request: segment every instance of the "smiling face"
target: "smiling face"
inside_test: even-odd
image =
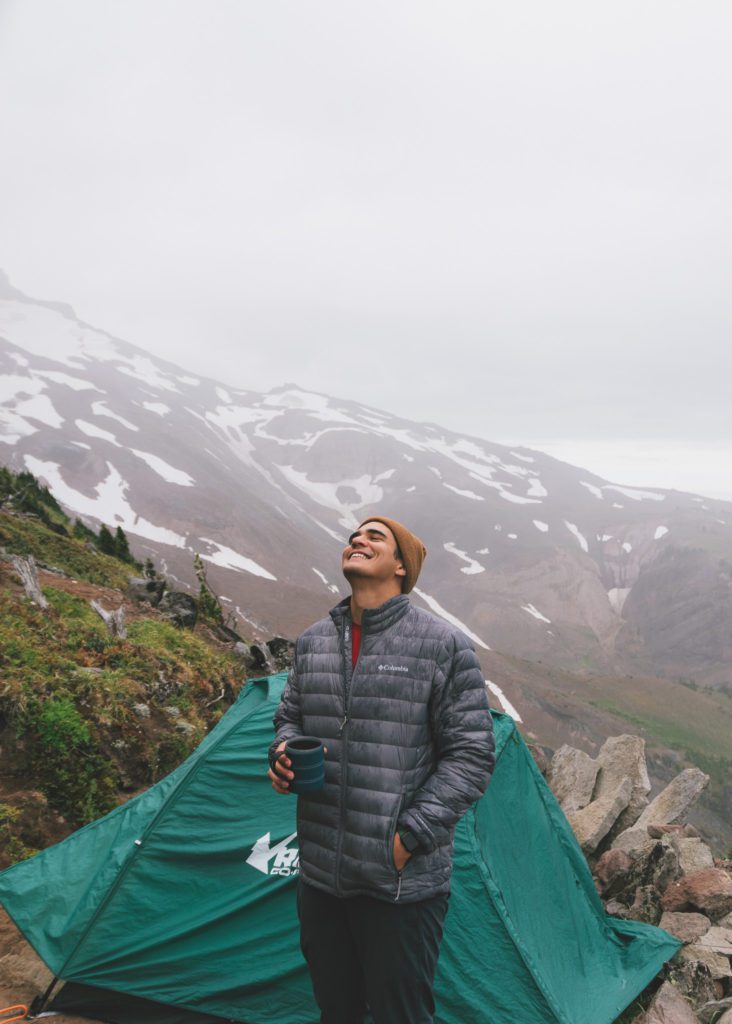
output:
[[[385,524],[377,521],[367,521],[352,534],[342,556],[342,571],[353,587],[354,583],[370,581],[377,585],[394,585],[396,594],[400,592],[402,579],[407,573],[398,553],[398,546],[393,533]]]

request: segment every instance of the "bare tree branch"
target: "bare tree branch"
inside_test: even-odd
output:
[[[108,611],[102,607],[100,603],[95,600],[91,600],[90,604],[93,609],[104,621],[111,635],[124,639],[127,635],[124,620],[124,607],[122,606],[115,611]]]
[[[41,590],[38,580],[36,563],[33,555],[23,557],[15,555],[12,559],[14,567],[21,579],[27,596],[39,606],[43,610],[48,609],[48,603]]]

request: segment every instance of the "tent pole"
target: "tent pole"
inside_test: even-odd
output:
[[[29,1011],[29,1016],[34,1016],[40,1014],[45,1008],[59,979],[54,977],[44,993],[35,997],[30,1006]]]

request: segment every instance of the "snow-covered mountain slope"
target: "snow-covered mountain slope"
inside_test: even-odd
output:
[[[533,450],[506,447],[288,385],[260,394],[200,378],[79,321],[69,307],[29,299],[0,279],[0,459],[15,468],[27,468],[43,479],[71,513],[126,529],[140,558],[152,553],[175,578],[191,583],[193,551],[208,561],[211,582],[249,627],[295,634],[347,592],[339,572],[339,550],[352,526],[377,510],[405,521],[425,540],[429,553],[414,599],[460,624],[477,645],[571,668],[593,665],[689,676],[714,683],[729,680],[732,656],[732,505],[687,494],[622,486]]]

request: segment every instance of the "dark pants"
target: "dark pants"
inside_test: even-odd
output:
[[[375,1024],[432,1024],[435,1005],[432,990],[448,897],[444,895],[413,903],[395,904],[364,896],[340,899],[301,882],[298,886],[298,911],[301,927],[301,947],[309,968],[316,1000],[321,1011],[321,1024],[362,1024],[368,1006]]]

